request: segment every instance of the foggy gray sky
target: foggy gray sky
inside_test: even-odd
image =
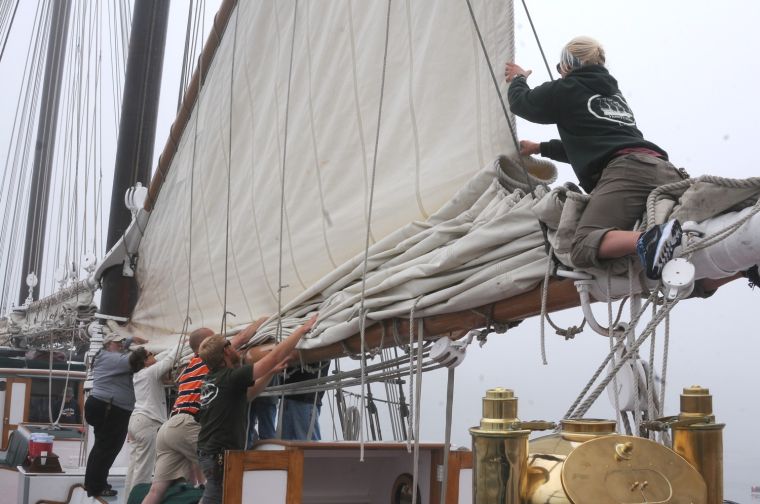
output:
[[[719,2],[696,1],[544,0],[527,2],[552,70],[564,42],[582,33],[599,39],[606,48],[608,66],[636,115],[637,122],[645,137],[667,150],[674,165],[685,167],[692,176],[711,174],[737,178],[756,176],[756,149],[760,120],[760,106],[755,92],[760,74],[757,33],[760,16],[760,2],[735,0]],[[677,414],[680,388],[697,383],[712,389],[717,420],[725,423],[725,497],[742,502],[749,502],[749,485],[760,485],[760,458],[755,423],[760,414],[756,391],[760,378],[755,310],[760,302],[760,288],[752,292],[743,280],[724,287],[712,299],[683,301],[672,315],[666,414]],[[569,342],[547,330],[548,367],[541,364],[539,349],[539,321],[536,317],[503,335],[492,335],[482,349],[473,344],[463,365],[456,369],[453,442],[469,446],[468,428],[479,423],[480,398],[488,387],[501,386],[513,388],[520,398],[520,418],[556,420],[563,414],[607,352],[608,341],[588,330]],[[159,129],[156,141],[156,158],[161,151],[174,115],[187,7],[186,0],[173,1]],[[444,434],[446,371],[439,371],[423,376],[422,440],[442,441]],[[516,62],[535,73],[527,80],[533,87],[548,78],[520,2],[516,2]],[[536,126],[518,120],[518,137],[538,141],[557,137],[555,128]],[[582,317],[579,310],[569,310],[553,316],[561,326],[580,324]],[[593,417],[614,418],[607,396],[602,396],[590,413]],[[559,164],[558,183],[576,180],[569,166]],[[323,437],[330,439],[329,407],[323,407]],[[15,94],[3,93],[6,115],[15,105]],[[492,54],[498,76],[502,75],[504,59]],[[104,208],[108,208],[111,180],[105,180]],[[599,319],[606,320],[606,305],[594,307]],[[660,357],[664,331],[657,332]]]

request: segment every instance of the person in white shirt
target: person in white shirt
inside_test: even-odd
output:
[[[151,482],[155,460],[157,431],[168,418],[168,410],[162,378],[172,367],[175,361],[177,347],[175,346],[156,356],[144,348],[137,348],[130,356],[129,360],[133,373],[133,381],[136,401],[135,406],[129,421],[128,429],[130,449],[130,458],[125,485],[125,495],[129,496],[133,487],[138,484]]]

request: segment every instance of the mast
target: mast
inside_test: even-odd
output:
[[[52,164],[56,133],[64,59],[66,50],[71,2],[67,0],[57,0],[53,4],[50,33],[48,41],[41,105],[38,126],[25,238],[19,299],[19,305],[23,305],[29,294],[35,300],[39,295],[39,283],[30,290],[26,283],[26,276],[32,272],[39,278],[42,264]]]
[[[135,4],[126,71],[124,91],[111,199],[109,223],[107,235],[107,249],[111,248],[122,236],[132,220],[131,212],[125,207],[124,200],[125,191],[139,182],[146,186],[150,179],[167,28],[170,0],[137,0]],[[129,316],[136,299],[136,283],[134,278],[123,276],[121,267],[116,266],[103,273],[100,314],[123,317]]]

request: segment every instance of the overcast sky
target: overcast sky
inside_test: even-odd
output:
[[[760,124],[760,107],[756,95],[760,65],[757,36],[760,19],[760,1],[709,1],[540,0],[527,2],[552,70],[557,62],[562,45],[573,36],[584,34],[600,39],[606,49],[608,66],[636,115],[637,122],[645,137],[667,150],[674,164],[685,167],[694,176],[710,174],[739,178],[757,176],[755,147]],[[760,302],[760,288],[752,292],[742,280],[722,288],[712,299],[683,301],[672,314],[666,414],[677,414],[680,388],[694,384],[710,387],[714,395],[714,407],[717,420],[725,423],[725,497],[742,502],[750,501],[750,485],[760,485],[759,458],[756,421],[760,416],[757,388],[760,378],[755,308]],[[505,335],[492,335],[484,348],[471,347],[464,364],[457,369],[453,442],[469,446],[468,428],[479,423],[480,398],[488,387],[500,386],[514,388],[521,399],[520,416],[525,419],[559,419],[607,352],[607,340],[588,331],[568,342],[548,331],[548,366],[541,366],[539,347],[539,321],[533,318]],[[159,128],[156,143],[156,158],[161,151],[174,115],[187,0],[173,1]],[[425,375],[422,439],[443,441],[446,376],[444,371]],[[520,2],[515,2],[517,63],[534,71],[528,82],[534,87],[548,78]],[[541,127],[518,121],[518,137],[538,141],[557,137],[555,127]],[[555,321],[564,326],[578,324],[582,319],[579,309],[556,314]],[[612,409],[604,395],[591,412],[591,417],[614,418]],[[559,182],[576,180],[569,166],[559,164]],[[324,408],[322,421],[324,437],[330,438],[329,408]],[[503,58],[491,55],[497,64],[497,75],[502,75]],[[595,308],[602,321],[606,316],[606,306],[600,305]],[[17,95],[5,94],[6,112]],[[662,343],[663,331],[658,331],[658,342]]]

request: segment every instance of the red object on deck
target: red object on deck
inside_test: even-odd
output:
[[[29,443],[28,454],[29,458],[32,459],[39,456],[43,456],[43,451],[45,456],[52,454],[53,450],[53,441],[39,441],[30,439]]]

